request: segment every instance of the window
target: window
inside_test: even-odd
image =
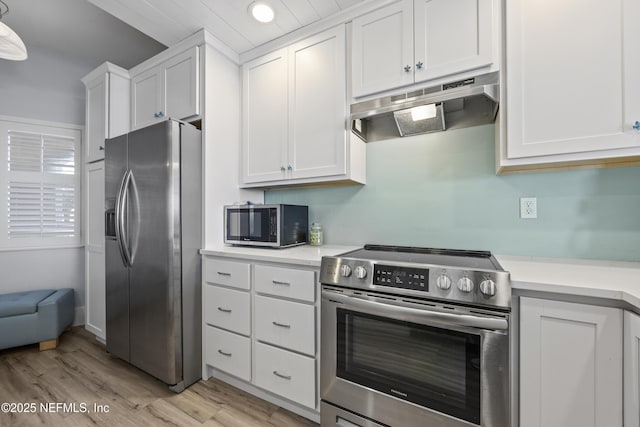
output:
[[[63,125],[43,124],[12,119],[0,121],[0,193],[7,206],[2,206],[0,217],[0,247],[11,248],[64,246],[80,244],[80,227],[81,221],[79,208],[81,195],[80,178],[80,129]]]

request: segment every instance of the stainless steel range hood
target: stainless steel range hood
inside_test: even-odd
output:
[[[352,131],[367,142],[480,125],[494,122],[498,111],[499,90],[498,73],[495,72],[432,87],[366,101],[351,105]]]

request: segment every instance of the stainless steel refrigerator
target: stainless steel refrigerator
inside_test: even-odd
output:
[[[105,165],[106,305],[106,350],[168,384],[172,390],[179,392],[201,378],[201,267],[199,251],[202,240],[202,156],[200,131],[190,125],[172,119],[105,141]]]

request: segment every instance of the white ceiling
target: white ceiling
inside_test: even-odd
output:
[[[35,47],[97,66],[106,60],[126,68],[130,68],[164,50],[165,46],[121,21],[108,13],[84,0],[5,0],[11,11],[2,18],[3,22],[11,27],[23,40],[27,48]]]
[[[192,34],[201,28],[204,28],[236,52],[242,53],[255,47],[367,0],[264,0],[273,6],[276,16],[273,22],[264,24],[254,21],[247,12],[248,6],[254,0],[87,0],[162,43],[168,46],[172,45]]]

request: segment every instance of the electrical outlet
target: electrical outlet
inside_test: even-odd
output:
[[[534,197],[530,197],[526,198],[520,198],[520,219],[533,219],[537,218],[537,199]]]

